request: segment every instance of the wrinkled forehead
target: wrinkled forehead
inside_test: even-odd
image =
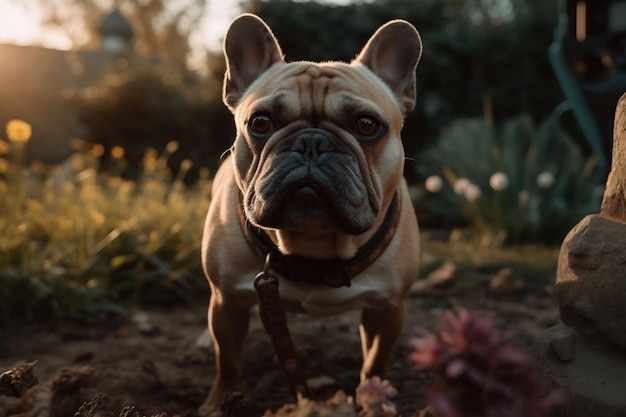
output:
[[[243,97],[242,104],[272,111],[288,112],[295,109],[303,116],[312,115],[327,115],[347,112],[360,112],[383,116],[391,122],[402,122],[402,116],[399,106],[390,89],[376,76],[364,66],[333,62],[329,63],[303,63],[276,64],[251,85],[248,92]]]

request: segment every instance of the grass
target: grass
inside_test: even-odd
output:
[[[125,180],[121,175],[126,167],[123,148],[115,147],[106,156],[101,146],[76,141],[74,154],[61,166],[49,167],[36,163],[26,165],[26,145],[30,136],[29,126],[25,124],[8,133],[9,141],[0,140],[0,322],[4,325],[24,323],[56,323],[65,320],[95,321],[112,314],[123,315],[136,305],[144,308],[169,306],[184,303],[207,302],[209,291],[200,266],[200,244],[204,218],[210,202],[211,179],[207,170],[200,170],[200,179],[192,186],[184,185],[184,176],[191,167],[190,162],[184,160],[175,178],[168,168],[168,159],[178,148],[173,141],[160,154],[154,150],[147,150],[138,179],[134,181]],[[535,276],[543,282],[553,276],[556,265],[557,248],[539,245],[519,245],[505,248],[490,241],[478,242],[469,238],[467,233],[455,233],[447,240],[435,239],[426,232],[423,236],[423,274],[447,261],[454,262],[460,269],[485,273],[508,266],[525,271],[524,276]]]
[[[496,244],[490,239],[485,239],[483,235],[478,235],[471,239],[466,231],[458,229],[452,232],[446,240],[432,235],[427,231],[422,232],[422,266],[421,275],[426,275],[447,261],[455,264],[460,271],[474,271],[484,274],[493,274],[506,267],[512,268],[522,276],[536,284],[540,285],[553,284],[556,270],[559,252],[558,246],[535,243],[520,244],[512,246]]]
[[[127,306],[195,302],[199,294],[208,296],[208,289],[200,268],[200,246],[202,227],[208,206],[211,182],[206,171],[193,187],[187,187],[182,180],[191,163],[183,161],[178,177],[172,178],[167,166],[168,150],[161,155],[152,150],[146,153],[141,176],[135,181],[124,180],[120,175],[124,166],[123,151],[114,147],[108,166],[102,166],[103,147],[77,142],[77,151],[65,164],[50,168],[37,163],[26,168],[24,155],[25,141],[15,141],[9,134],[9,142],[3,141],[5,171],[0,182],[0,222],[0,318],[4,324],[10,321],[55,321],[65,319],[94,320],[110,313],[123,314]],[[176,150],[173,143],[168,151]]]

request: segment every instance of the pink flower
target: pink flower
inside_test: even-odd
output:
[[[381,380],[379,376],[375,376],[363,382],[356,390],[356,402],[362,406],[379,404],[384,403],[389,401],[397,395],[397,390],[392,386],[388,380]]]
[[[414,350],[409,357],[409,361],[417,369],[435,372],[436,379],[428,393],[427,400],[433,415],[437,417],[455,417],[479,415],[489,417],[541,417],[548,416],[553,408],[562,403],[565,398],[562,391],[551,391],[532,368],[530,359],[525,352],[511,342],[511,334],[498,330],[489,316],[471,314],[466,310],[461,310],[457,313],[448,310],[441,316],[438,333],[432,335],[418,329],[418,336],[410,341]]]

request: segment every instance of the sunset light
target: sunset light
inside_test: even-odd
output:
[[[39,45],[55,49],[62,49],[66,50],[72,48],[72,42],[68,36],[57,30],[47,29],[42,29],[42,16],[39,10],[33,5],[26,5],[8,0],[0,0],[0,43],[8,43],[22,45]]]
[[[0,0],[0,43],[5,43],[21,45],[36,45],[54,49],[69,50],[76,46],[69,35],[63,29],[44,26],[42,22],[44,17],[37,6],[37,2],[23,2],[19,0]],[[231,20],[241,12],[240,5],[246,3],[236,0],[209,1],[207,8],[197,32],[191,34],[190,41],[193,51],[191,60],[202,61],[201,57],[193,57],[201,54],[202,49],[220,50],[223,36]],[[348,4],[351,0],[317,0],[321,3]]]
[[[55,49],[68,50],[73,48],[73,43],[70,37],[63,30],[45,26],[41,23],[44,17],[35,2],[26,4],[13,0],[0,0],[0,43],[5,43],[21,45],[37,45]],[[192,34],[191,43],[195,48],[207,48],[216,50],[221,48],[221,39],[230,22],[239,12],[237,1],[210,2],[202,25],[197,33]]]

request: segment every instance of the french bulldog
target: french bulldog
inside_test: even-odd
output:
[[[199,411],[204,415],[218,415],[224,394],[238,389],[240,353],[249,324],[251,307],[259,302],[253,283],[258,272],[268,268],[280,279],[279,298],[285,306],[314,315],[333,315],[352,309],[362,310],[360,328],[363,358],[361,381],[376,376],[384,377],[391,352],[403,326],[404,295],[419,274],[419,236],[417,220],[403,175],[405,157],[400,135],[405,115],[416,105],[415,69],[423,51],[419,34],[411,24],[402,20],[391,21],[379,28],[353,62],[285,62],[281,49],[269,27],[256,15],[244,14],[232,21],[225,37],[224,49],[227,65],[223,88],[223,102],[233,112],[237,133],[229,155],[216,172],[202,243],[202,264],[211,288],[208,320],[215,351],[216,375],[211,392]],[[268,252],[275,259],[265,264]]]

